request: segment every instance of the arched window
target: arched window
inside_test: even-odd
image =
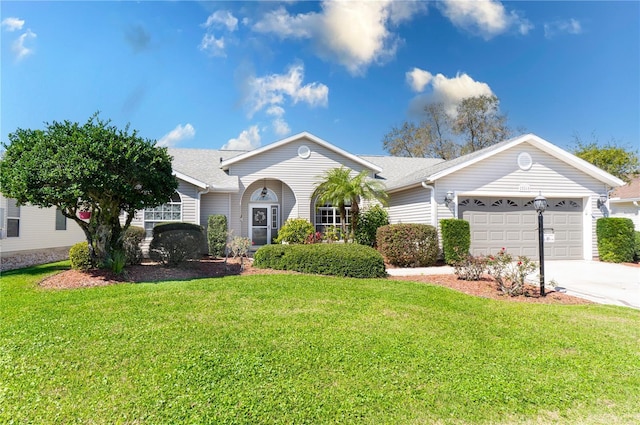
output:
[[[276,194],[270,189],[265,187],[257,190],[251,195],[250,202],[259,202],[263,201],[273,202],[277,202],[278,198]]]
[[[144,211],[144,229],[145,227],[147,237],[152,237],[152,230],[158,223],[173,221],[182,221],[182,203],[180,195],[176,192],[174,193],[168,202],[157,207],[146,209]]]

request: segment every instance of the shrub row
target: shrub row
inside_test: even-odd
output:
[[[437,230],[434,226],[419,224],[393,224],[378,228],[377,233],[377,237],[378,248],[381,254],[393,265],[403,267],[426,267],[434,265],[437,261],[439,252]]]
[[[633,262],[635,254],[635,237],[633,221],[627,218],[619,218],[610,217],[597,219],[596,228],[598,254],[601,261],[610,262]]]
[[[469,252],[470,246],[470,226],[468,221],[461,219],[443,219],[440,222],[444,259],[447,264],[452,265],[457,263],[466,258]]]
[[[306,273],[361,278],[373,278],[386,276],[384,261],[380,253],[371,247],[355,244],[306,244],[304,245],[267,245],[260,248],[254,255],[254,266],[260,268],[269,268],[281,270],[291,270]]]
[[[228,227],[227,222],[227,217],[224,215],[212,215],[208,217],[207,237],[209,254],[214,257],[223,257],[225,254],[225,250],[227,242]]]
[[[117,272],[121,271],[125,264],[128,265],[140,264],[143,258],[143,254],[140,245],[145,236],[145,231],[143,227],[131,226],[124,232],[123,243],[124,252],[114,254],[105,265]],[[72,269],[81,270],[88,270],[94,267],[91,260],[88,243],[84,241],[76,244],[71,247],[69,253],[69,257]]]
[[[205,249],[206,245],[204,230],[201,226],[189,223],[179,222],[173,222],[171,223],[161,223],[155,226],[153,230],[153,238],[149,247],[149,255],[152,260],[160,262],[169,266],[174,267],[188,260],[200,258]]]

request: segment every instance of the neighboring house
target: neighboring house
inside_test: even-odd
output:
[[[178,190],[166,204],[138,212],[131,223],[145,228],[149,237],[154,226],[160,222],[183,221],[206,226],[209,215],[220,214],[227,216],[229,229],[236,235],[250,238],[254,249],[272,242],[286,219],[307,218],[322,232],[326,226],[340,225],[338,212],[330,205],[317,205],[311,194],[327,169],[344,166],[357,173],[364,170],[372,177],[385,183],[389,195],[389,214],[391,223],[423,223],[438,227],[441,219],[458,217],[469,221],[472,235],[471,250],[473,254],[495,253],[503,247],[513,254],[538,258],[537,214],[531,202],[540,193],[548,199],[549,207],[544,214],[546,242],[545,259],[591,259],[597,256],[595,222],[602,214],[599,196],[623,184],[621,180],[532,134],[524,135],[449,161],[435,159],[353,155],[315,136],[304,132],[251,151],[192,149],[168,149],[173,158],[173,171],[179,182]],[[11,202],[1,197],[2,257],[7,252],[66,247],[85,238],[76,223],[68,223],[67,230],[54,230],[62,225],[55,210],[23,206],[18,216]]]
[[[84,233],[76,223],[63,216],[60,211],[55,208],[41,208],[29,205],[17,206],[15,200],[0,196],[0,270],[6,270],[11,269],[13,265],[28,265],[64,259],[68,257],[68,250],[72,245],[85,239]]]
[[[494,253],[504,247],[513,254],[538,258],[537,216],[532,201],[540,193],[548,199],[549,206],[545,214],[545,257],[551,259],[591,259],[597,256],[595,221],[604,214],[598,201],[601,195],[623,184],[621,180],[531,133],[449,161],[433,159],[353,155],[309,133],[301,133],[251,151],[236,151],[193,149],[169,149],[179,187],[169,203],[137,214],[132,224],[146,228],[149,234],[155,224],[165,221],[186,221],[206,226],[208,215],[219,214],[227,216],[229,228],[233,234],[250,238],[254,248],[271,243],[286,220],[292,218],[308,218],[321,232],[325,226],[340,224],[338,213],[329,205],[317,205],[310,196],[325,170],[345,165],[356,173],[366,169],[370,176],[384,182],[390,195],[388,211],[392,223],[421,223],[439,226],[440,219],[456,217],[470,221],[472,237],[472,254]]]
[[[634,222],[635,230],[640,232],[640,176],[638,176],[625,185],[617,188],[611,193],[609,201],[610,216],[615,217],[629,218]]]

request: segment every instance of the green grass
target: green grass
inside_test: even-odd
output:
[[[222,278],[150,284],[123,284],[107,287],[59,291],[39,289],[36,284],[44,276],[67,266],[63,263],[3,273],[0,285],[0,423],[367,423],[371,424],[466,423],[637,423],[640,419],[640,316],[637,310],[607,306],[558,306],[501,302],[467,296],[441,287],[380,279],[361,280],[297,275],[272,275]]]

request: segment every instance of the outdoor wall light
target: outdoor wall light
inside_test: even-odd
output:
[[[540,296],[543,297],[545,296],[545,287],[544,264],[544,223],[543,214],[547,207],[547,201],[545,197],[540,194],[534,200],[533,204],[535,209],[538,214],[538,227],[539,249],[540,275]]]
[[[600,208],[601,208],[606,205],[607,200],[608,202],[608,197],[606,193],[604,193],[600,195],[597,201],[597,207]]]
[[[267,196],[268,190],[266,186],[266,178],[264,181],[264,185],[261,192],[261,197],[263,198]]]
[[[444,199],[445,205],[449,206],[454,200],[454,195],[453,191],[448,191],[446,194]]]

